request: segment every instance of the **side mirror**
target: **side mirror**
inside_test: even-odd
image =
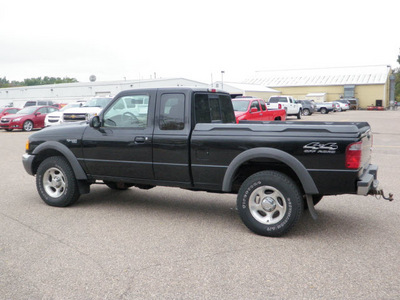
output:
[[[34,115],[36,116],[40,116],[41,114],[42,113],[38,112]]]
[[[258,111],[258,109],[254,107],[253,107],[250,109],[250,113],[257,113]]]
[[[95,116],[91,118],[89,122],[90,127],[96,128],[97,129],[101,127],[101,123],[100,118],[99,116]]]

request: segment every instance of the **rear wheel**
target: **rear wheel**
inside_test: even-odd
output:
[[[291,178],[284,174],[276,171],[263,171],[250,176],[242,185],[239,191],[237,199],[237,206],[241,219],[248,228],[254,232],[261,235],[274,237],[283,235],[300,219],[304,205],[302,195],[297,185]]]
[[[328,112],[326,108],[321,108],[320,110],[321,114],[327,114]]]
[[[73,204],[80,196],[78,185],[74,172],[66,159],[60,156],[55,156],[45,159],[39,166],[36,176],[36,183],[39,194],[45,203],[52,206],[63,207]]]
[[[305,116],[309,116],[310,114],[310,110],[306,108],[302,110],[302,114]]]

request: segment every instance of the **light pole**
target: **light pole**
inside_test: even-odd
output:
[[[221,84],[222,90],[224,88],[223,85],[223,75],[225,72],[226,71],[221,71]]]

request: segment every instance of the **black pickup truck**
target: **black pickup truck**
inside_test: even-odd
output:
[[[219,193],[237,193],[237,209],[244,224],[255,233],[268,236],[279,236],[287,232],[300,218],[306,207],[315,218],[314,206],[325,195],[350,194],[383,194],[382,190],[378,190],[377,166],[370,164],[372,137],[370,126],[364,122],[329,123],[325,122],[250,122],[236,123],[230,95],[219,90],[177,87],[173,88],[135,89],[121,92],[104,109],[100,115],[92,118],[88,124],[53,126],[31,135],[26,145],[26,152],[23,156],[23,164],[28,174],[35,175],[38,193],[47,204],[61,207],[73,204],[81,195],[90,191],[90,184],[103,183],[112,189],[123,190],[133,186],[146,189],[156,186],[170,186]],[[392,194],[387,199],[392,200]]]

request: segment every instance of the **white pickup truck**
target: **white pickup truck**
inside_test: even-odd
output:
[[[287,116],[293,115],[297,116],[297,119],[301,119],[302,110],[302,106],[300,103],[296,103],[292,96],[288,96],[281,95],[277,96],[271,96],[268,101],[267,104],[268,109],[272,110],[277,109],[284,109],[286,112]]]

